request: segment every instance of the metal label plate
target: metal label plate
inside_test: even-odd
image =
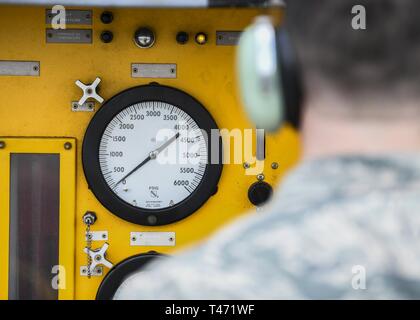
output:
[[[175,232],[130,232],[130,245],[133,246],[175,246],[176,240],[175,236]]]
[[[92,29],[70,29],[60,30],[50,29],[46,29],[46,43],[70,43],[91,44],[92,42]]]
[[[66,13],[66,24],[69,25],[92,25],[92,11],[90,10],[68,10],[67,8]],[[52,9],[47,9],[46,12],[46,24],[51,24],[52,22],[53,17],[59,13],[52,13]]]
[[[133,63],[131,67],[131,74],[133,78],[166,78],[173,79],[177,77],[177,64],[162,64],[140,63]]]
[[[233,46],[237,45],[240,37],[242,33],[241,31],[216,31],[216,45],[223,46]]]
[[[34,61],[0,61],[0,76],[40,76],[40,62]]]

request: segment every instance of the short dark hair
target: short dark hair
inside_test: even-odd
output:
[[[296,47],[303,72],[311,72],[351,94],[356,96],[360,93],[375,92],[382,95],[394,93],[398,86],[405,85],[416,97],[420,96],[420,0],[288,0],[286,10],[286,26]],[[355,15],[351,9],[356,5],[363,5],[366,10],[366,30],[356,30],[352,28],[352,21]]]

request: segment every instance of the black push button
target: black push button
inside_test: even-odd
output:
[[[256,206],[260,206],[266,203],[271,197],[273,193],[273,189],[272,189],[271,185],[265,182],[257,182],[253,184],[249,187],[248,193],[248,197],[251,203]]]

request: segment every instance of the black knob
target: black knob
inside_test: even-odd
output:
[[[176,38],[177,43],[182,44],[182,45],[187,43],[189,39],[189,37],[188,33],[182,31],[177,33]]]
[[[253,184],[249,187],[248,193],[248,197],[251,203],[256,206],[260,206],[266,203],[271,197],[273,193],[273,189],[272,189],[271,185],[265,182],[257,182]]]
[[[148,28],[144,27],[140,28],[136,31],[134,36],[134,40],[137,46],[141,48],[149,48],[153,46],[155,42],[155,36],[153,32],[153,31]]]
[[[103,31],[100,36],[101,41],[105,43],[109,43],[112,42],[113,38],[113,33],[110,31]]]
[[[113,20],[113,16],[112,12],[108,11],[105,11],[101,14],[100,18],[101,22],[105,24],[110,24]]]

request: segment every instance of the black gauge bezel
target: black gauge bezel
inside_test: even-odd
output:
[[[110,270],[101,283],[96,296],[96,300],[112,300],[117,290],[127,277],[131,275],[136,272],[139,272],[151,262],[155,260],[163,258],[167,258],[169,256],[155,252],[148,252],[132,256],[122,261],[116,265]]]
[[[187,217],[199,209],[211,196],[215,194],[222,170],[222,142],[219,134],[219,155],[212,155],[212,144],[211,131],[218,128],[216,123],[210,114],[201,103],[187,93],[171,87],[153,84],[131,88],[120,93],[108,100],[95,115],[91,121],[85,133],[82,150],[82,158],[84,173],[90,189],[103,206],[116,216],[133,223],[146,226],[157,226],[171,224]],[[163,209],[147,209],[135,207],[121,199],[113,192],[106,182],[102,174],[99,161],[99,148],[104,131],[112,119],[123,110],[135,104],[148,101],[158,101],[174,105],[188,114],[197,124],[199,128],[207,132],[208,162],[202,180],[193,193],[176,205]],[[218,163],[212,163],[211,159],[219,159]]]

